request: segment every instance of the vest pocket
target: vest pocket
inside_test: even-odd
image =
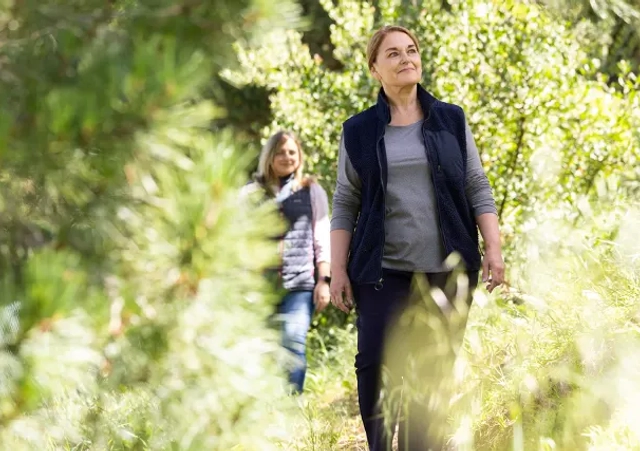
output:
[[[437,133],[430,133],[431,145],[434,152],[438,153],[437,162],[433,162],[439,166],[433,169],[437,177],[443,177],[452,180],[459,180],[465,177],[465,165],[463,153],[456,137],[448,131],[441,131]]]

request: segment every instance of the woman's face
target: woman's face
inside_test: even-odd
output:
[[[402,87],[416,84],[420,82],[422,74],[421,61],[419,52],[417,47],[411,38],[406,34],[402,32],[391,32],[385,36],[380,46],[376,56],[376,60],[371,69],[373,76],[385,86]]]
[[[276,176],[281,177],[286,177],[296,171],[300,164],[300,151],[295,141],[289,137],[285,137],[284,141],[281,144],[275,154],[272,164],[272,168]]]

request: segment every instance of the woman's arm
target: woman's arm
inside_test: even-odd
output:
[[[487,213],[492,213],[497,216],[498,213],[490,184],[482,165],[477,147],[468,123],[465,123],[466,133],[467,166],[465,177],[465,187],[467,199],[471,207],[476,218]]]
[[[313,234],[314,260],[316,264],[317,275],[317,282],[314,289],[313,298],[316,312],[320,312],[326,308],[330,301],[330,296],[329,285],[325,279],[330,276],[330,226],[328,200],[326,192],[319,184],[314,182],[310,186],[310,192],[312,208],[312,226]]]
[[[333,197],[333,208],[331,222],[331,231],[340,230],[347,230],[350,234],[353,232],[360,209],[361,199],[361,181],[359,176],[353,167],[349,158],[344,142],[344,137],[341,136],[339,147],[337,179]]]
[[[502,257],[500,236],[498,220],[498,216],[492,213],[486,213],[475,217],[485,245],[485,254],[482,266],[482,281],[487,283],[487,289],[490,293],[495,288],[504,282],[505,265]]]
[[[329,276],[329,262],[331,261],[330,242],[330,224],[328,200],[326,192],[319,184],[315,182],[311,184],[310,189],[313,217],[313,231],[314,259],[318,268],[326,266],[326,271],[319,271],[319,276]]]
[[[347,268],[348,252],[350,245],[352,234],[353,233],[343,229],[336,229],[331,231],[330,242],[331,240],[331,272],[334,274],[338,272],[346,272]]]
[[[347,267],[348,255],[352,234],[360,211],[361,197],[361,181],[350,161],[344,143],[343,137],[341,137],[339,151],[337,180],[333,198],[333,212],[331,222],[331,273],[332,277],[331,288],[332,303],[347,314],[353,305],[353,299],[351,287],[347,274]]]
[[[468,123],[465,123],[467,156],[467,170],[465,179],[467,199],[472,209],[485,245],[485,254],[482,265],[482,281],[487,283],[487,291],[492,292],[494,288],[502,284],[504,280],[504,264],[502,256],[498,214],[491,188],[481,163],[477,147]]]
[[[361,199],[361,180],[352,165],[348,156],[344,142],[345,137],[341,136],[339,149],[337,182],[333,198],[333,211],[331,221],[331,237],[332,271],[346,271],[349,247],[352,233],[354,229],[360,209]]]

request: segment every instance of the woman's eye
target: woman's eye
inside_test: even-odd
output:
[[[418,50],[411,48],[413,49],[409,49],[408,53],[416,53],[417,51]]]

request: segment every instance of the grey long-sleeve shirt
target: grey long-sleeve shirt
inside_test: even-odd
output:
[[[388,173],[386,194],[385,237],[382,266],[389,269],[417,272],[439,272],[444,270],[443,263],[446,258],[439,227],[436,199],[430,175],[430,170],[421,129],[422,121],[406,126],[387,126],[384,139],[387,157]],[[338,177],[333,199],[333,211],[330,230],[342,229],[353,232],[360,209],[361,191],[361,182],[347,155],[343,140],[341,137],[338,164]],[[487,177],[482,167],[475,141],[467,123],[466,130],[467,164],[466,181],[466,195],[476,217],[486,213],[498,214]]]

